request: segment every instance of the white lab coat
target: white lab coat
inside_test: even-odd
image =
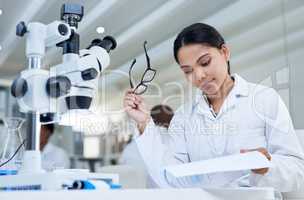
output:
[[[295,190],[304,185],[304,154],[296,135],[287,109],[283,102],[275,90],[259,85],[247,82],[238,75],[234,75],[235,81],[235,85],[227,97],[220,111],[216,117],[213,116],[209,106],[203,97],[201,91],[198,91],[195,99],[181,107],[175,114],[169,128],[169,133],[172,137],[172,143],[166,146],[162,144],[160,135],[151,119],[143,134],[136,139],[137,145],[148,170],[154,181],[161,187],[202,187],[206,186],[210,187],[241,186],[250,186],[273,187],[277,190],[283,192]],[[180,178],[176,178],[165,172],[164,167],[171,164],[177,164],[208,159],[226,155],[239,153],[241,149],[253,149],[263,147],[267,149],[271,155],[274,166],[265,175],[259,175],[249,171],[243,171],[218,173]]]
[[[41,154],[42,164],[42,168],[46,170],[47,171],[51,171],[55,169],[65,169],[70,167],[70,164],[69,157],[65,151],[61,148],[49,142],[48,142],[43,149]]]
[[[119,163],[122,164],[129,165],[142,170],[146,173],[147,178],[146,179],[146,187],[149,188],[158,188],[158,186],[148,174],[147,170],[146,169],[145,164],[138,150],[137,144],[136,144],[135,140],[133,140],[128,144],[126,145],[123,151],[119,160]],[[170,140],[170,135],[168,135],[168,132],[166,128],[161,127],[157,126],[158,132],[162,134],[160,134],[161,136],[162,144],[167,145],[169,145],[168,144]]]

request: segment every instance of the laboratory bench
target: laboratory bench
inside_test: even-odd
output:
[[[82,200],[86,199],[93,200],[104,200],[102,199],[111,200],[171,200],[169,199],[176,200],[233,200],[275,200],[275,194],[273,188],[239,188],[221,189],[207,188],[205,189],[130,189],[108,190],[80,190],[48,191],[36,191],[0,192],[0,199],[3,200],[62,200],[70,199],[73,200]]]

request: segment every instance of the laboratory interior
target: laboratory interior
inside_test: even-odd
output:
[[[303,60],[304,56],[304,0],[294,0],[101,0],[0,0],[0,200],[41,199],[123,199],[127,200],[146,199],[268,200],[295,200],[304,199],[304,74]]]

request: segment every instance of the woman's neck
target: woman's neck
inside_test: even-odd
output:
[[[212,95],[207,95],[207,97],[209,102],[212,106],[213,110],[217,113],[219,112],[221,107],[224,102],[225,98],[229,95],[229,93],[232,89],[234,85],[234,81],[232,77],[229,75],[228,74],[224,81],[222,85],[217,93]]]

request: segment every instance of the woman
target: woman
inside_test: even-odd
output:
[[[174,43],[174,56],[189,83],[193,84],[198,90],[196,98],[191,102],[184,105],[176,112],[170,125],[169,131],[172,136],[171,145],[162,145],[160,136],[155,127],[142,97],[134,94],[132,90],[128,90],[124,99],[124,106],[129,116],[136,121],[139,130],[142,134],[136,140],[139,150],[154,181],[163,187],[234,186],[262,186],[273,187],[279,191],[284,192],[298,189],[304,182],[304,154],[297,139],[288,111],[280,97],[273,89],[248,82],[236,74],[231,76],[229,63],[230,51],[223,38],[217,30],[211,26],[201,23],[197,23],[185,28],[177,37]],[[181,178],[174,178],[164,170],[165,165],[193,162],[247,151],[259,151],[268,159],[272,161],[275,167],[244,171],[219,173]]]

